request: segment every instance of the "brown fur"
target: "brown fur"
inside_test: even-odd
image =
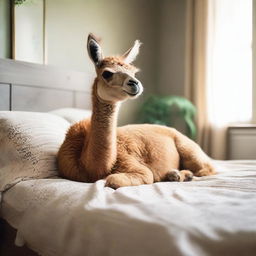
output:
[[[119,106],[119,102],[129,97],[122,91],[119,90],[122,86],[117,87],[108,85],[108,81],[102,79],[101,75],[106,67],[116,72],[123,80],[127,76],[133,78],[137,70],[134,66],[122,62],[122,57],[109,57],[102,60],[100,65],[96,68],[97,77],[94,82],[92,92],[93,111],[91,119],[84,120],[71,126],[61,147],[58,153],[58,165],[60,174],[66,178],[78,181],[93,182],[106,177],[106,185],[116,189],[117,187],[145,184],[149,184],[160,181],[188,181],[192,179],[193,175],[200,176],[205,176],[214,174],[215,172],[210,160],[197,144],[173,128],[163,126],[146,124],[142,125],[129,125],[117,128],[117,117]],[[98,86],[102,86],[105,95],[111,95],[111,99],[117,99],[109,101],[98,96]],[[113,95],[113,88],[119,88],[118,94]]]

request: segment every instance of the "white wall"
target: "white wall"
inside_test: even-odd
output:
[[[141,70],[137,77],[142,81],[145,89],[144,97],[151,93],[169,94],[178,95],[185,95],[185,49],[186,13],[187,3],[192,0],[75,0],[45,0],[46,6],[46,63],[53,65],[75,70],[89,72],[93,78],[94,74],[93,66],[88,58],[86,50],[86,41],[88,33],[92,32],[103,38],[102,45],[106,55],[118,54],[122,53],[129,48],[135,39],[140,39],[143,43],[140,55],[135,63]],[[9,1],[5,0],[0,0],[0,57],[10,57],[10,26],[7,30],[6,28],[11,25],[7,22],[9,18]],[[124,124],[134,122],[138,107],[144,100],[143,96],[136,100],[124,103],[120,113],[119,124]]]
[[[163,94],[168,94],[184,96],[185,92],[185,71],[186,65],[185,61],[186,57],[185,55],[186,53],[185,49],[186,45],[186,15],[187,1],[191,0],[162,0],[160,5],[159,14],[159,37],[160,39],[158,48],[159,48],[158,62],[159,64],[158,82],[159,86],[157,89],[157,92]]]
[[[73,1],[69,0],[46,0],[46,46],[47,52],[46,59],[48,64],[60,66],[76,70],[89,72],[94,75],[94,71],[93,66],[88,57],[86,50],[86,42],[88,33],[92,32],[103,38],[102,45],[106,56],[114,54],[120,54],[126,51],[133,43],[135,39],[139,39],[144,43],[141,49],[140,55],[135,63],[143,71],[137,75],[145,87],[147,93],[153,92],[156,80],[155,70],[156,66],[155,56],[155,47],[156,43],[155,32],[157,28],[155,20],[157,1],[151,0],[129,0],[124,1],[116,0],[107,0],[109,1],[99,0],[95,1],[89,0],[77,0]],[[121,124],[133,122],[138,106],[142,100],[142,98],[135,101],[130,101],[123,104],[119,120]]]
[[[103,38],[102,45],[106,55],[119,54],[127,50],[132,44],[135,39],[140,39],[143,43],[140,55],[135,63],[141,70],[137,77],[142,81],[145,88],[144,97],[150,93],[155,93],[184,95],[185,43],[185,24],[186,0],[106,0],[46,0],[46,59],[48,64],[60,66],[76,70],[89,72],[94,75],[93,67],[87,55],[86,48],[86,41],[88,33],[92,32]],[[119,118],[119,124],[123,124],[130,123],[135,121],[135,117],[139,104],[143,102],[143,97],[133,101],[128,101],[123,104]]]

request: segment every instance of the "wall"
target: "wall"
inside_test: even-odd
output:
[[[11,11],[10,10],[10,1],[8,0],[0,0],[0,58],[10,58],[11,56],[11,29],[10,20],[11,22],[10,15]]]
[[[185,95],[185,74],[186,70],[185,63],[186,21],[186,13],[187,3],[192,0],[107,0],[45,0],[46,32],[46,63],[52,65],[74,70],[83,71],[90,74],[88,79],[92,79],[94,72],[93,66],[87,55],[86,48],[86,41],[88,33],[92,32],[102,37],[102,45],[106,55],[119,54],[125,52],[133,43],[135,39],[140,39],[143,43],[140,54],[135,63],[141,70],[137,77],[142,81],[145,89],[144,97],[151,93],[155,93],[181,95]],[[10,51],[9,30],[3,30],[2,27],[8,27],[9,13],[8,0],[0,0],[0,13],[1,34],[0,42],[4,51],[0,53],[2,57],[10,57]],[[128,101],[123,104],[119,118],[119,124],[134,123],[138,107],[144,100],[143,96],[138,99],[133,101]]]
[[[99,0],[95,1],[91,0],[78,0],[74,1],[68,0],[46,0],[46,33],[47,63],[72,69],[94,73],[93,67],[87,55],[86,48],[86,40],[88,32],[92,32],[102,37],[102,43],[104,51],[106,55],[119,54],[125,52],[132,44],[135,39],[140,39],[143,43],[139,57],[135,63],[141,70],[137,77],[142,81],[145,88],[144,96],[153,93],[171,94],[184,95],[185,49],[185,26],[186,4],[187,0],[161,0],[161,2],[153,0],[129,0],[124,1],[116,0]],[[139,105],[144,99],[140,97],[138,100],[125,102],[122,106],[121,112],[119,118],[119,124],[124,124],[134,122],[136,113]]]
[[[252,120],[255,125],[256,122],[256,0],[253,0],[253,120]]]
[[[93,66],[88,58],[86,50],[86,37],[89,32],[93,32],[103,38],[102,45],[106,55],[117,54],[125,52],[132,44],[135,39],[140,39],[143,43],[140,55],[135,63],[141,70],[137,77],[142,81],[145,88],[144,96],[153,93],[185,95],[185,42],[186,20],[186,12],[187,0],[163,0],[159,1],[151,0],[131,0],[127,1],[113,0],[106,1],[102,0],[92,1],[94,0],[78,0],[74,1],[68,0],[46,0],[46,33],[47,63],[82,71],[89,71],[93,77],[94,73]],[[124,124],[134,122],[138,107],[143,100],[142,96],[138,100],[125,102],[122,106],[121,112],[119,118],[119,124]]]
[[[135,39],[140,39],[143,43],[139,57],[135,63],[141,70],[137,77],[142,81],[145,88],[145,92],[149,93],[153,92],[156,84],[156,50],[156,45],[157,41],[155,35],[157,30],[156,15],[157,1],[153,0],[131,0],[127,1],[113,0],[106,1],[102,0],[93,1],[91,0],[78,0],[74,1],[68,0],[46,0],[46,44],[47,54],[46,59],[48,64],[60,66],[81,71],[86,71],[94,76],[94,71],[93,66],[86,52],[86,42],[88,33],[92,32],[103,38],[102,44],[105,55],[120,54],[124,53],[133,43]],[[138,100],[125,102],[122,106],[121,112],[119,116],[119,124],[126,124],[134,121],[138,106],[143,100],[140,96]]]
[[[186,29],[187,15],[187,5],[190,0],[161,0],[159,7],[159,32],[158,39],[159,37],[158,56],[158,66],[159,70],[158,75],[158,86],[156,91],[161,94],[168,94],[184,96],[185,94],[185,90],[186,58],[186,35],[187,27]]]

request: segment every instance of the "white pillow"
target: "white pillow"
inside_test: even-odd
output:
[[[62,109],[58,109],[48,112],[62,117],[72,124],[87,118],[91,117],[91,110],[78,109],[74,108],[60,108]]]
[[[65,134],[70,125],[70,123],[58,116],[48,113],[0,111],[0,191],[4,191],[22,180],[33,178],[49,178],[57,175],[56,160],[56,155],[60,146],[64,140]]]

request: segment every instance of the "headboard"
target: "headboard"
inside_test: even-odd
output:
[[[91,107],[91,87],[93,79],[92,74],[88,74],[80,72],[66,70],[50,66],[6,59],[0,59],[0,110],[38,111],[40,112],[44,112],[59,108],[63,108],[68,107],[90,109]]]

